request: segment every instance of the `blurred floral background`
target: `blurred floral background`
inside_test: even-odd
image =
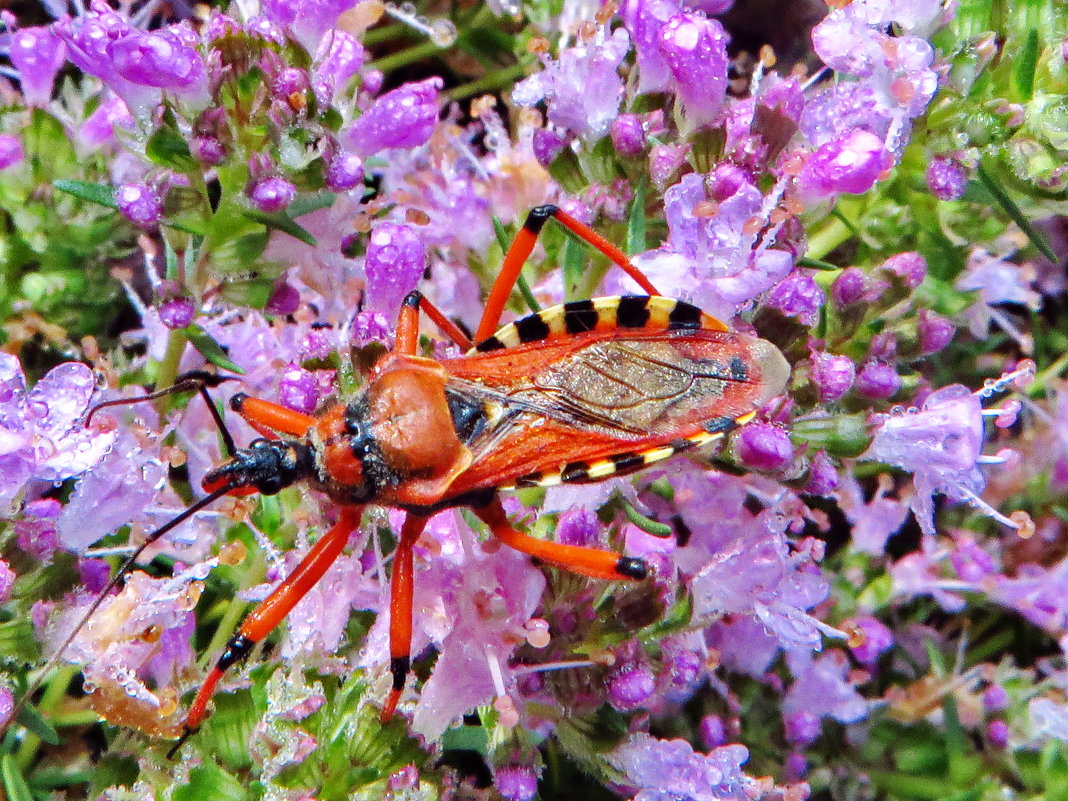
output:
[[[641,799],[1068,799],[1068,328],[1065,263],[1068,256],[1068,7],[1051,0],[627,0],[427,0],[246,0],[216,7],[182,0],[119,3],[50,0],[8,4],[0,21],[0,720],[14,717],[0,742],[0,793],[10,799]],[[351,394],[391,339],[401,297],[415,287],[470,330],[507,247],[532,205],[553,202],[626,250],[660,290],[776,343],[794,367],[789,389],[717,450],[590,486],[519,491],[506,501],[513,521],[532,534],[644,556],[655,575],[632,585],[590,580],[542,567],[493,542],[465,509],[436,515],[418,546],[414,674],[393,722],[377,722],[389,680],[385,601],[399,512],[372,508],[334,567],[250,661],[229,673],[209,721],[172,760],[165,756],[192,692],[251,603],[262,599],[334,519],[335,510],[307,489],[216,503],[153,544],[53,666],[44,665],[135,545],[201,495],[200,478],[221,458],[220,437],[203,402],[183,397],[106,409],[85,425],[90,406],[168,385],[190,368],[241,376],[218,389],[218,402],[241,390],[310,414],[329,396]],[[511,302],[509,316],[563,301],[637,290],[617,268],[550,222]],[[425,354],[456,355],[426,323]],[[232,420],[241,443],[256,434]]]

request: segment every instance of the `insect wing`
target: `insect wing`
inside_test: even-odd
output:
[[[565,481],[590,481],[633,470],[723,435],[784,388],[790,370],[777,348],[762,339],[726,331],[700,329],[683,331],[661,330],[590,332],[560,340],[522,345],[445,362],[450,391],[481,411],[480,425],[469,430],[467,441],[475,460],[461,481],[465,489],[498,486],[550,485]]]

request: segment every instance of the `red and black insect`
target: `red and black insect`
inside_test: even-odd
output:
[[[499,490],[597,480],[629,472],[706,443],[751,420],[755,409],[783,391],[790,370],[780,351],[763,339],[736,333],[690,304],[662,297],[617,247],[557,208],[549,205],[534,208],[508,251],[473,341],[416,291],[407,296],[399,313],[395,349],[380,358],[363,388],[354,397],[338,399],[312,416],[239,393],[230,407],[264,436],[237,449],[216,411],[230,457],[203,479],[206,498],[149,537],[151,542],[196,511],[222,495],[272,494],[302,481],[316,488],[340,506],[340,517],[294,570],[245,620],[198,691],[185,720],[186,735],[200,726],[213,691],[223,674],[279,624],[336,559],[370,503],[407,511],[392,565],[390,639],[392,686],[381,713],[384,720],[393,715],[409,671],[412,629],[413,549],[430,516],[446,507],[467,506],[507,545],[564,569],[600,579],[641,580],[647,573],[642,559],[534,538],[511,527],[498,496]],[[508,297],[542,227],[551,217],[605,254],[638,282],[648,295],[598,298],[558,305],[497,328]],[[439,361],[417,355],[420,308],[466,354]],[[223,379],[197,372],[181,379],[175,388],[206,391]]]

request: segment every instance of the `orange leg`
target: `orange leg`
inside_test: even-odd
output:
[[[469,350],[473,345],[469,337],[418,291],[412,291],[405,298],[402,304],[395,334],[397,352],[407,355],[415,355],[418,345],[418,313],[420,309],[436,324],[441,331],[463,350]]]
[[[268,438],[277,438],[277,432],[293,436],[304,436],[314,423],[314,418],[283,406],[242,393],[237,393],[230,399],[230,406],[258,432]]]
[[[620,249],[585,225],[553,205],[542,205],[531,210],[522,228],[516,236],[506,255],[500,272],[490,292],[483,315],[476,333],[475,341],[482,341],[491,336],[499,326],[500,318],[512,289],[518,279],[522,266],[533,250],[537,238],[548,218],[554,218],[567,229],[605,255],[620,267],[650,295],[658,295],[657,291],[651,283],[630,261]]]
[[[393,683],[380,717],[383,724],[391,719],[410,670],[413,617],[413,549],[429,518],[409,513],[404,522],[394,557],[391,584],[390,619],[390,667]]]
[[[511,527],[499,499],[495,498],[489,505],[472,510],[491,528],[493,534],[510,547],[567,570],[594,578],[619,580],[623,579],[640,580],[645,578],[648,572],[645,562],[640,558],[621,556],[613,552],[598,549],[562,544],[539,539],[521,533]]]
[[[341,552],[350,534],[359,525],[362,506],[342,506],[339,520],[326,534],[321,537],[291,574],[258,606],[248,616],[228,643],[222,655],[201,686],[186,717],[183,736],[171,751],[175,753],[185,738],[199,727],[205,717],[207,705],[218,683],[228,668],[248,655],[255,645],[268,635],[319,580]]]

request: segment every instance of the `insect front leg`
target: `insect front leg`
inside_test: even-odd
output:
[[[394,555],[391,583],[390,618],[390,668],[392,675],[392,686],[380,716],[384,724],[392,718],[410,670],[413,616],[414,565],[413,552],[414,546],[430,518],[409,513],[403,524],[398,545]]]
[[[475,338],[479,342],[491,336],[499,326],[500,318],[512,289],[517,281],[523,265],[532,252],[538,236],[547,220],[552,218],[605,255],[621,268],[647,292],[651,295],[659,294],[648,278],[630,262],[629,258],[616,246],[584,224],[554,205],[546,204],[535,208],[530,211],[522,228],[513,241],[506,255],[500,272],[491,289]]]
[[[487,505],[472,511],[490,527],[493,534],[510,547],[567,570],[594,578],[614,580],[640,580],[646,578],[648,571],[646,563],[641,558],[622,556],[610,551],[585,547],[568,545],[539,539],[523,534],[511,527],[499,498],[495,498]]]
[[[263,436],[273,439],[280,433],[298,437],[304,436],[315,422],[313,417],[277,404],[241,393],[237,393],[230,400],[231,409],[237,413],[253,428]]]
[[[248,655],[256,644],[264,639],[289,613],[293,608],[319,580],[340,554],[351,532],[358,527],[363,507],[357,506],[342,507],[338,522],[323,535],[289,576],[261,603],[248,615],[234,636],[230,639],[216,665],[204,680],[187,714],[182,737],[169,753],[173,755],[180,747],[185,738],[197,730],[205,717],[208,704],[218,683],[228,668]]]

